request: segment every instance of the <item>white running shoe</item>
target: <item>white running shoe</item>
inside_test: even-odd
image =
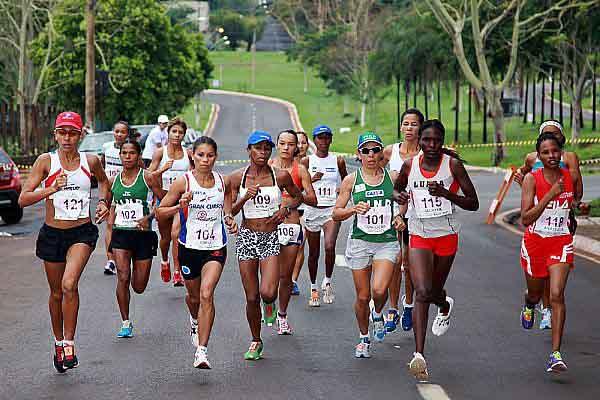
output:
[[[309,302],[309,306],[312,307],[320,307],[320,300],[319,291],[317,290],[311,290],[311,294]]]
[[[421,353],[414,352],[412,359],[408,365],[410,371],[416,379],[420,382],[428,382],[429,378],[426,361]]]
[[[547,308],[542,308],[541,310],[541,314],[540,329],[544,330],[545,329],[551,329],[551,309]]]
[[[198,347],[199,346],[198,333],[198,322],[193,320],[190,316],[190,333],[191,341],[194,347]]]
[[[330,283],[325,285],[322,287],[323,299],[323,303],[326,304],[330,304],[334,303],[335,297],[332,286]]]
[[[277,318],[276,322],[277,326],[277,331],[278,335],[292,335],[292,330],[290,325],[289,325],[287,317],[283,318],[278,315]]]
[[[116,273],[116,265],[114,261],[112,260],[108,260],[104,268],[104,274],[107,275],[115,275]]]
[[[437,315],[434,320],[432,327],[432,333],[437,336],[440,336],[446,333],[449,327],[449,324],[454,302],[454,300],[450,297],[446,295],[446,300],[449,304],[449,310],[447,315],[442,314],[438,309]]]
[[[370,358],[370,342],[367,337],[360,340],[360,342],[356,345],[355,350],[355,357],[358,358]]]
[[[194,358],[194,362],[193,364],[195,368],[204,369],[211,369],[211,366],[208,360],[207,355],[207,348],[203,346],[199,346],[196,351],[195,354]]]

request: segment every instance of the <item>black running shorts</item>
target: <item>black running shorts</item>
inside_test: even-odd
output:
[[[185,280],[192,280],[201,276],[201,271],[205,264],[211,261],[215,261],[224,266],[227,255],[227,248],[226,246],[220,249],[214,250],[198,250],[186,248],[184,244],[178,243],[178,257],[182,274]]]
[[[36,243],[36,256],[44,261],[51,262],[62,263],[66,262],[66,256],[69,249],[73,244],[81,243],[89,245],[94,250],[98,237],[98,228],[90,222],[75,227],[66,229],[54,228],[44,224],[40,230]]]
[[[143,260],[150,260],[157,255],[158,239],[156,232],[152,231],[130,230],[114,228],[112,232],[111,241],[109,248],[109,251],[116,249],[126,250],[132,252],[132,258],[134,261]]]

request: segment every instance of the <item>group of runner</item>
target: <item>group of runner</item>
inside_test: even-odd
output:
[[[191,340],[195,348],[193,367],[211,369],[207,347],[215,316],[214,293],[227,258],[228,235],[236,235],[235,248],[246,299],[246,314],[252,339],[244,356],[248,361],[262,358],[261,322],[276,326],[279,336],[293,334],[287,313],[291,295],[299,294],[297,280],[304,260],[304,243],[308,241],[309,307],[331,304],[336,300],[332,282],[336,242],[342,220],[353,219],[344,254],[357,291],[354,305],[359,337],[353,353],[358,358],[370,358],[369,318],[373,322],[372,337],[380,343],[399,323],[405,331],[414,329],[415,351],[408,365],[411,372],[419,380],[429,379],[424,353],[430,303],[439,307],[432,326],[433,335],[440,336],[447,332],[455,301],[443,289],[458,251],[460,224],[456,216],[456,207],[475,212],[479,207],[478,196],[458,153],[444,146],[445,128],[439,120],[425,120],[419,109],[409,109],[401,117],[404,142],[384,147],[383,140],[373,131],[359,135],[356,152],[361,166],[354,173],[348,174],[344,158],[330,153],[333,131],[323,124],[313,130],[314,154],[307,154],[309,142],[306,133],[290,130],[281,131],[274,141],[268,132],[254,131],[247,137],[248,165],[225,177],[214,169],[218,156],[217,142],[203,135],[188,150],[181,145],[188,126],[180,117],[166,122],[167,141],[164,146],[157,146],[148,165],[137,140],[128,137],[128,123],[119,120],[114,127],[114,142],[106,144],[102,158],[77,152],[83,126],[80,116],[73,112],[60,113],[53,133],[59,149],[38,157],[18,202],[23,207],[45,200],[46,218],[37,240],[36,255],[42,259],[50,287],[49,309],[55,338],[54,366],[61,373],[78,365],[74,345],[79,299],[78,282],[98,239],[98,228],[91,222],[91,174],[98,180],[98,202],[93,223],[107,222],[106,242],[109,260],[104,272],[117,271],[116,295],[122,321],[117,337],[133,337],[133,323],[129,320],[130,286],[136,293],[143,293],[149,280],[153,256],[161,251],[161,277],[166,282],[171,280],[169,250],[171,246],[174,265],[173,284],[186,286]],[[543,309],[552,308],[552,352],[547,368],[549,372],[567,369],[559,350],[565,316],[564,290],[573,257],[571,207],[578,207],[584,190],[574,153],[562,152],[565,139],[560,124],[549,120],[541,126],[535,153],[527,158],[516,179],[523,186],[522,217],[526,228],[520,255],[528,290],[520,317],[524,328],[532,328],[535,306],[548,290]],[[317,285],[322,234],[324,236],[325,272],[320,288]],[[405,274],[405,295],[402,297],[402,313],[399,312],[402,272]],[[152,220],[157,218],[160,237],[152,230]]]

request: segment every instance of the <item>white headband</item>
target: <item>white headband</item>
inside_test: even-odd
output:
[[[558,122],[551,120],[547,121],[546,121],[541,124],[539,130],[539,134],[542,134],[544,129],[549,126],[553,126],[559,129],[562,134],[564,134],[562,125]]]

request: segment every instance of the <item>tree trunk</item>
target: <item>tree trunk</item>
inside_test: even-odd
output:
[[[86,67],[85,90],[85,123],[89,128],[94,129],[95,127],[94,121],[95,117],[95,47],[94,43],[95,39],[95,12],[96,0],[86,0]]]
[[[497,144],[495,154],[494,161],[494,165],[498,166],[503,159],[505,155],[503,144],[506,140],[504,129],[504,115],[502,106],[498,93],[494,93],[490,91],[490,97],[489,102],[491,105],[491,115],[493,120],[494,126],[494,142]],[[488,93],[486,90],[486,96]]]
[[[22,0],[21,5],[21,23],[19,33],[19,45],[20,49],[19,53],[18,68],[17,99],[19,106],[19,132],[21,151],[26,152],[29,147],[26,112],[26,102],[27,91],[25,83],[27,79],[27,62],[28,36],[27,34],[31,12],[31,8],[29,2],[26,0]]]
[[[361,128],[364,128],[366,124],[366,104],[365,102],[361,102],[360,124]]]
[[[574,95],[571,105],[573,122],[571,131],[572,131],[571,135],[571,139],[574,140],[578,139],[580,135],[581,126],[582,120],[581,115],[582,117],[582,107],[581,96]]]
[[[350,115],[350,107],[349,100],[347,96],[343,96],[343,116],[345,117]]]

